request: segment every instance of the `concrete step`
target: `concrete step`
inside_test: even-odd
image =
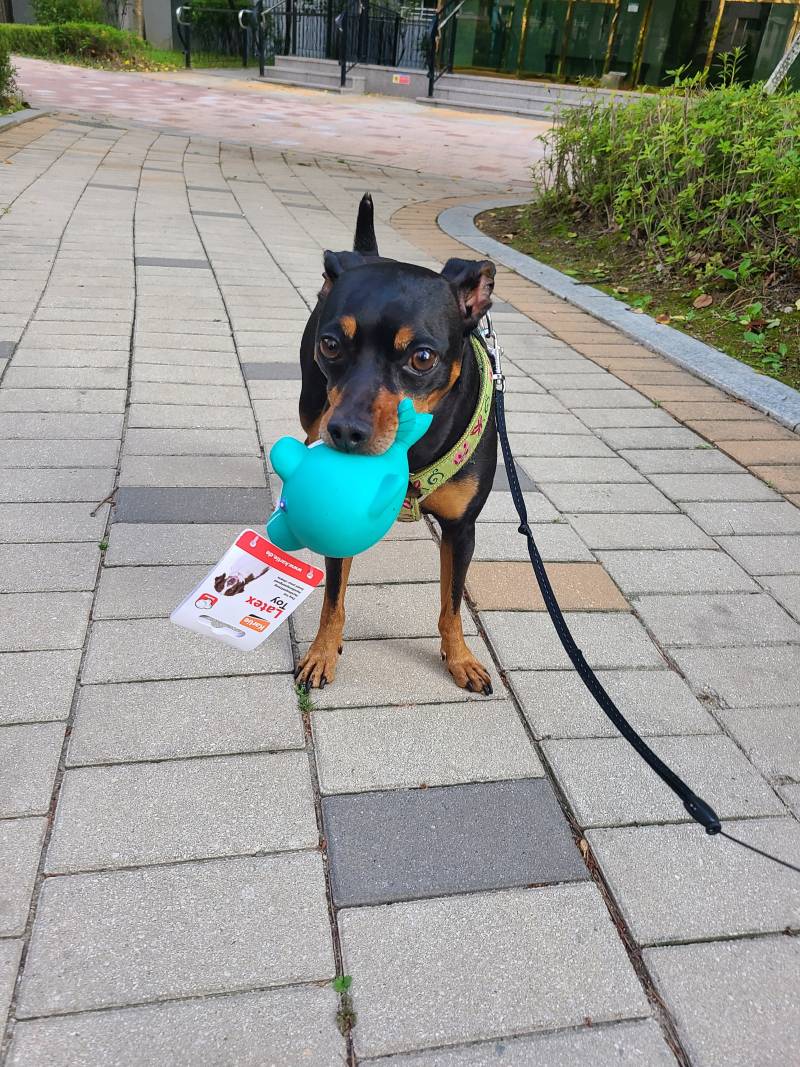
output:
[[[640,94],[591,89],[575,86],[556,85],[547,82],[499,78],[461,74],[449,74],[440,78],[436,85],[434,99],[420,99],[420,103],[474,111],[488,111],[520,115],[534,118],[554,120],[561,111],[580,106],[601,96],[604,100],[634,98]]]
[[[339,69],[338,60],[290,55],[289,56],[277,55],[275,59],[275,69],[298,71],[306,73],[338,73]]]
[[[425,97],[417,97],[417,102],[427,106],[474,112],[493,112],[551,121],[558,117],[559,108],[551,103],[526,107],[524,102],[511,100],[504,101],[488,98],[484,101],[475,100],[464,102],[458,98],[447,98],[438,96],[433,98]]]
[[[264,80],[272,83],[296,87],[303,87],[332,92],[365,93],[365,77],[348,74],[344,89],[340,85],[340,78],[338,70],[332,74],[289,70],[285,70],[278,67],[268,67],[265,71]]]

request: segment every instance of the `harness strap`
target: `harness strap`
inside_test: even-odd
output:
[[[397,521],[418,521],[421,517],[421,503],[432,493],[450,480],[474,453],[483,435],[491,408],[494,383],[490,358],[487,350],[475,334],[470,334],[471,347],[480,370],[480,389],[478,403],[466,431],[455,445],[442,457],[421,471],[409,475],[409,490],[404,500]]]

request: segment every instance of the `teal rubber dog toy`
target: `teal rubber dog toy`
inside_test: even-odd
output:
[[[283,482],[279,505],[266,524],[268,539],[279,548],[290,551],[305,547],[324,556],[343,558],[362,553],[386,534],[397,518],[407,491],[409,478],[408,451],[427,431],[432,421],[432,414],[416,412],[410,398],[404,398],[398,406],[398,426],[395,441],[385,453],[375,456],[342,453],[318,441],[308,447],[290,436],[279,439],[270,451],[270,462]]]

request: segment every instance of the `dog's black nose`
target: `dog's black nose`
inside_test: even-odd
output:
[[[370,427],[368,423],[355,419],[348,419],[336,418],[330,420],[328,424],[328,432],[334,445],[340,450],[346,452],[357,451],[368,439],[370,435]]]

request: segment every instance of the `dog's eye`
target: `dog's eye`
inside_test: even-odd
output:
[[[329,336],[324,336],[320,338],[319,345],[320,351],[324,358],[330,360],[334,360],[338,358],[340,354],[340,345],[336,338]]]
[[[424,373],[432,369],[438,362],[438,355],[430,349],[424,348],[419,348],[411,356],[409,360],[409,367],[418,373]]]

